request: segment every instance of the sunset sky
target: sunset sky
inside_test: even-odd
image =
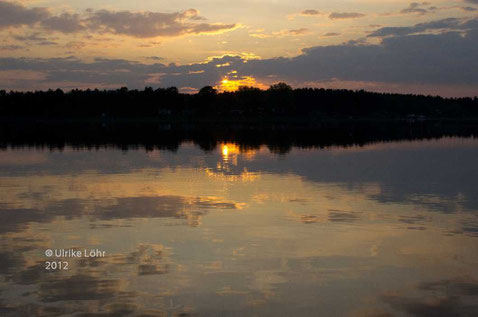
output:
[[[294,86],[359,89],[390,92],[437,94],[445,96],[478,96],[478,0],[412,2],[396,0],[341,0],[337,1],[309,0],[249,0],[227,1],[221,0],[157,1],[106,0],[102,1],[40,0],[0,1],[0,89],[21,90],[92,88],[106,89],[124,86],[133,88],[177,86],[182,92],[193,92],[206,85],[213,85],[221,90],[236,89],[240,84],[264,88],[279,81],[285,81]]]

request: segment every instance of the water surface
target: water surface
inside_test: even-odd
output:
[[[404,141],[319,149],[294,149],[280,155],[265,146],[247,149],[232,143],[220,144],[208,152],[191,143],[184,143],[175,151],[141,149],[122,151],[118,149],[80,150],[67,147],[61,151],[30,148],[5,149],[0,155],[0,315],[5,316],[162,316],[166,315],[233,316],[383,316],[478,315],[478,140],[469,138],[442,138],[438,140]],[[105,250],[103,258],[68,258],[69,270],[46,270],[45,249]]]

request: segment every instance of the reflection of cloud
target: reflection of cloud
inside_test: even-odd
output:
[[[396,310],[415,316],[474,316],[478,314],[478,307],[477,303],[478,291],[478,284],[476,280],[472,279],[449,279],[445,280],[421,283],[416,289],[422,292],[418,298],[398,293],[391,293],[382,295],[382,300],[387,303]]]
[[[242,205],[215,197],[195,197],[173,196],[158,196],[154,197],[137,197],[117,198],[115,203],[99,201],[98,205],[89,203],[79,199],[68,199],[57,201],[47,202],[45,209],[9,208],[0,209],[0,233],[7,232],[18,232],[26,229],[30,223],[44,223],[53,221],[57,217],[62,216],[68,219],[72,219],[87,216],[92,220],[111,220],[141,218],[154,218],[169,217],[187,220],[189,224],[194,226],[199,224],[200,217],[212,209],[241,209]],[[94,228],[105,228],[100,224],[94,224]],[[33,199],[37,199],[41,197],[33,197]],[[22,196],[23,200],[27,196]]]
[[[47,156],[45,153],[28,151],[28,153],[23,151],[13,151],[9,152],[1,151],[0,154],[0,165],[13,166],[32,165],[36,165],[44,163],[47,161]]]
[[[334,222],[352,222],[358,219],[359,219],[361,213],[359,212],[348,211],[336,210],[330,210],[328,217],[329,221]]]
[[[460,233],[463,233],[470,236],[477,237],[478,237],[478,219],[474,218],[476,219],[469,220],[465,222],[462,223],[462,225]]]
[[[141,244],[137,246],[137,250],[125,255],[115,255],[113,260],[115,264],[120,265],[129,265],[134,264],[137,268],[137,275],[149,275],[164,274],[168,273],[169,267],[168,263],[163,263],[163,257],[164,247],[161,245],[149,245]]]
[[[47,215],[42,212],[38,210],[32,209],[0,209],[0,233],[21,231],[26,229],[29,223],[34,222],[44,222],[52,219],[52,217]]]
[[[305,224],[309,224],[331,222],[335,222],[339,223],[344,222],[353,222],[360,219],[361,212],[346,211],[338,210],[331,210],[326,214],[322,212],[318,212],[314,214],[299,214],[289,210],[288,215],[297,220]]]
[[[62,278],[55,278],[52,276],[41,284],[39,293],[40,297],[43,302],[50,302],[72,300],[98,300],[112,298],[118,294],[120,283],[116,280],[101,279],[87,275],[75,275]]]
[[[103,220],[138,218],[167,217],[186,219],[193,225],[198,223],[200,216],[206,213],[208,209],[238,209],[240,206],[232,202],[227,202],[214,197],[200,197],[190,198],[179,196],[159,196],[157,197],[139,197],[121,198],[117,199],[117,203],[113,205],[97,209],[96,218]]]

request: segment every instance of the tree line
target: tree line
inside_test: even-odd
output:
[[[131,90],[125,87],[114,90],[81,90],[75,89],[65,93],[60,89],[47,91],[21,92],[0,90],[0,117],[73,117],[126,118],[138,117],[145,118],[229,118],[261,118],[282,117],[286,119],[297,117],[312,119],[329,118],[410,118],[414,119],[429,118],[478,118],[478,98],[447,98],[432,96],[367,92],[363,90],[339,90],[316,88],[300,88],[294,89],[285,83],[278,83],[265,90],[252,87],[241,87],[235,92],[219,92],[211,86],[204,87],[195,94],[180,93],[176,87],[154,89],[148,86],[143,90]]]

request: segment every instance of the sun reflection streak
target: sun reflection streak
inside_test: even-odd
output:
[[[206,173],[208,177],[212,177],[224,180],[233,181],[239,180],[242,181],[253,181],[257,179],[260,175],[257,173],[251,173],[245,168],[239,171],[233,167],[238,165],[238,160],[243,159],[247,161],[251,160],[255,155],[257,151],[253,150],[241,149],[239,146],[233,143],[224,143],[220,145],[220,151],[222,160],[217,163],[215,169],[206,169]]]

